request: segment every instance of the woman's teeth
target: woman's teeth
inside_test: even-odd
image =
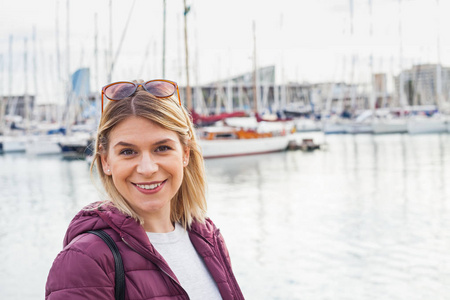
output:
[[[152,190],[158,187],[162,184],[162,182],[160,183],[147,185],[143,185],[137,184],[135,185],[138,186],[140,188],[148,190]]]

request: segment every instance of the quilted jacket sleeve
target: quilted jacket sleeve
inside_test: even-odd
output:
[[[218,245],[222,255],[226,260],[228,262],[228,266],[230,269],[231,271],[231,261],[227,246],[226,245],[225,241],[220,231],[218,231],[218,235],[217,237],[219,245]]]
[[[45,299],[50,300],[90,299],[100,300],[104,299],[114,299],[114,270],[108,264],[109,259],[105,253],[97,259],[94,259],[91,254],[87,254],[79,249],[75,248],[70,248],[64,250],[57,256],[49,273],[46,286],[46,295]]]

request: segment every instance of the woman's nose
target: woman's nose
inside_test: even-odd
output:
[[[157,171],[158,169],[158,165],[154,158],[149,154],[144,153],[140,156],[140,160],[137,167],[137,172],[144,175],[150,175]]]

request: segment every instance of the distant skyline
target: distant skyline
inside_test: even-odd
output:
[[[373,72],[383,72],[389,75],[398,74],[400,67],[407,68],[415,64],[440,62],[445,66],[450,66],[450,19],[445,15],[450,9],[450,0],[404,0],[400,1],[392,0],[353,1],[347,0],[287,0],[254,2],[250,0],[209,1],[205,0],[189,0],[191,9],[188,15],[189,54],[191,86],[236,76],[253,70],[253,41],[252,22],[256,25],[257,66],[276,65],[276,82],[313,82],[342,81],[369,82],[371,56]],[[39,102],[56,101],[63,92],[63,82],[78,68],[87,67],[91,68],[91,90],[98,90],[106,83],[111,29],[113,33],[112,47],[114,55],[118,52],[120,41],[134,0],[112,0],[112,27],[109,26],[109,0],[88,1],[84,0],[70,1],[67,15],[67,0],[20,0],[12,1],[0,0],[0,94],[22,93],[27,89],[32,95],[37,90]],[[129,24],[115,66],[112,81],[140,78],[147,79],[162,77],[162,32],[163,0],[136,0]],[[184,85],[186,81],[184,65],[184,35],[183,0],[167,0],[166,77]],[[10,66],[9,51],[10,35],[13,41],[12,47],[13,59]],[[24,64],[25,39],[27,39],[27,65]],[[95,57],[95,36],[97,31],[98,53]],[[33,41],[33,27],[36,33],[36,42]],[[96,14],[98,27],[95,31],[95,19]],[[57,44],[60,52],[58,59]]]

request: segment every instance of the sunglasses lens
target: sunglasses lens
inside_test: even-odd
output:
[[[129,96],[133,94],[136,88],[136,86],[132,83],[118,83],[110,86],[105,89],[105,93],[106,97],[112,100],[120,100]]]
[[[162,81],[152,81],[145,83],[145,87],[148,92],[157,97],[169,97],[175,93],[175,89],[176,89],[174,85],[168,82]]]

